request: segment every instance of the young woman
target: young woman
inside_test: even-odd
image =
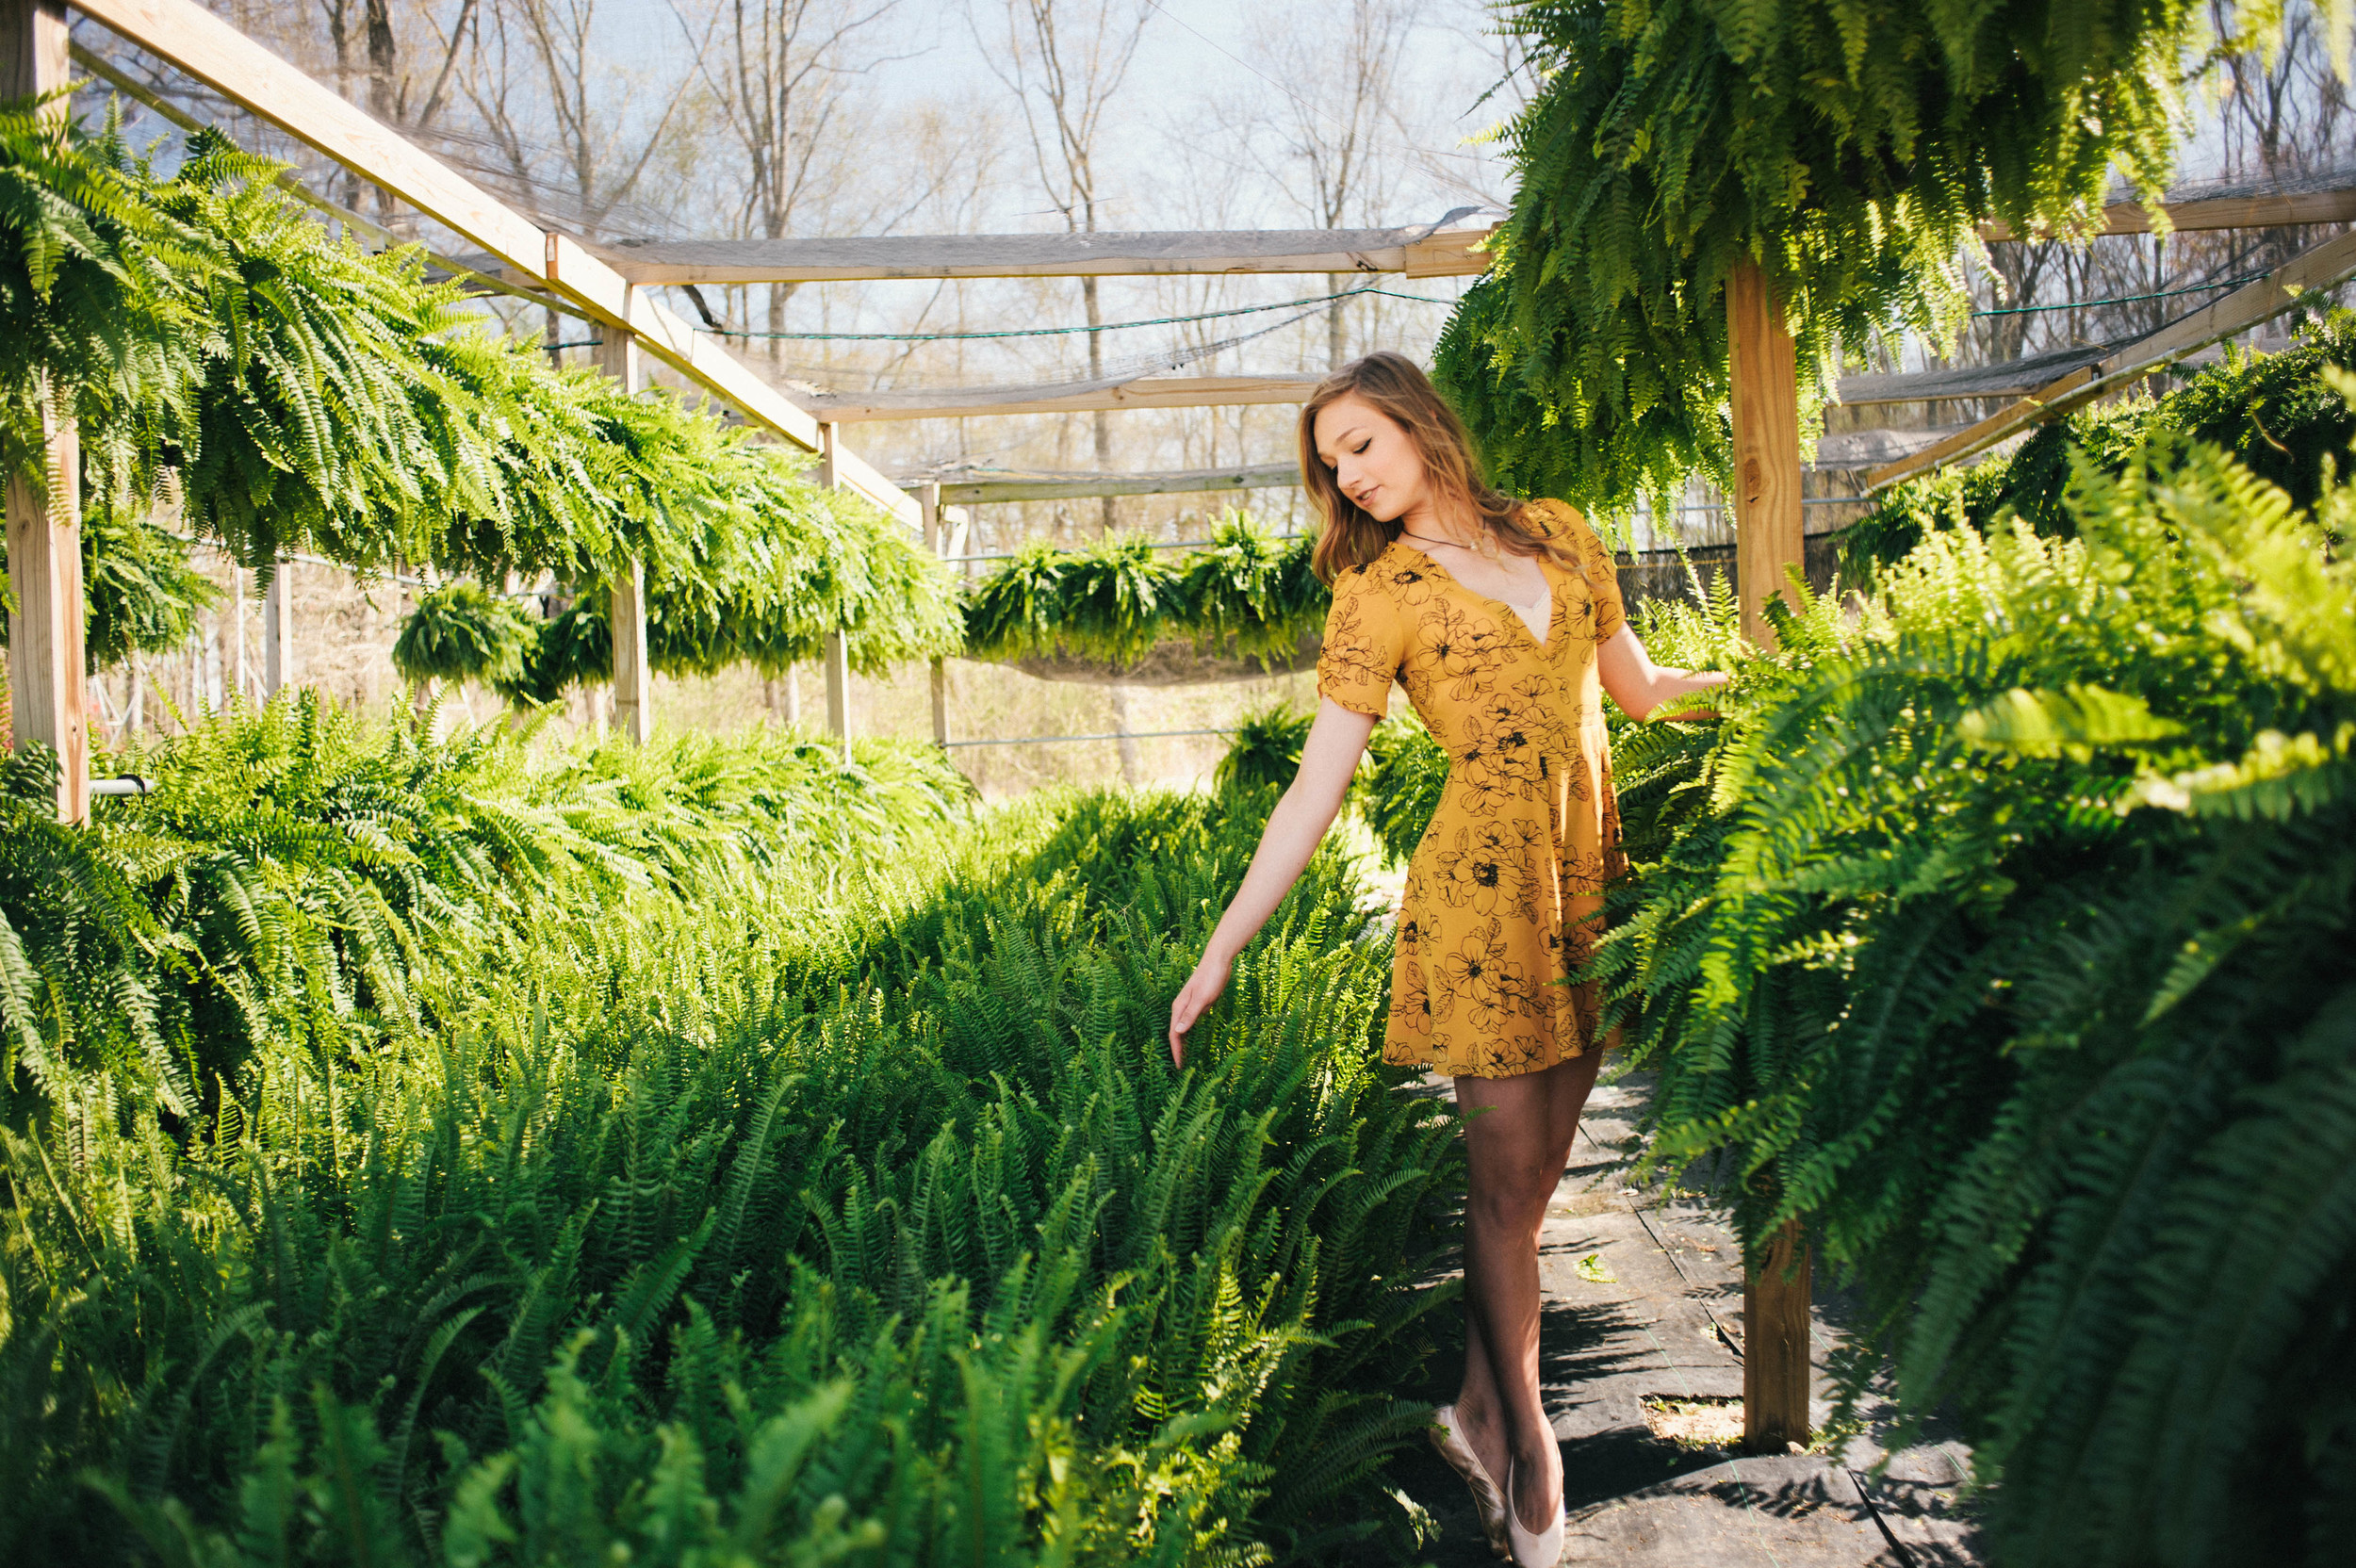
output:
[[[1579,513],[1557,501],[1514,502],[1481,482],[1464,428],[1413,361],[1383,351],[1346,366],[1317,388],[1299,425],[1303,481],[1325,520],[1312,561],[1333,595],[1317,676],[1320,703],[1296,778],[1274,810],[1245,879],[1172,1008],[1169,1043],[1182,1066],[1186,1034],[1227,985],[1235,956],[1280,904],[1331,825],[1395,680],[1452,760],[1444,797],[1411,862],[1399,918],[1385,1059],[1452,1074],[1468,1153],[1466,1362],[1458,1399],[1435,1413],[1434,1444],[1468,1482],[1492,1548],[1525,1568],[1554,1568],[1564,1538],[1561,1454],[1540,1399],[1538,1236],[1601,1058],[1594,988],[1568,984],[1598,936],[1603,888],[1620,866],[1601,691],[1637,718],[1726,678],[1656,667],[1625,622],[1612,563]]]

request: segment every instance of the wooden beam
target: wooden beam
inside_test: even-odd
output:
[[[1791,596],[1785,571],[1804,562],[1805,538],[1799,445],[1796,345],[1762,270],[1746,261],[1730,275],[1726,286],[1731,416],[1734,442],[1737,579],[1745,638],[1759,647],[1774,647],[1776,639],[1764,609],[1771,595]],[[1795,1227],[1787,1226],[1764,1258],[1745,1259],[1744,1429],[1746,1447],[1780,1449],[1787,1442],[1806,1443],[1809,1432],[1808,1342],[1810,1308],[1807,1253]]]
[[[1754,1452],[1784,1453],[1792,1443],[1806,1447],[1813,1438],[1810,1412],[1810,1257],[1795,1220],[1780,1228],[1761,1257],[1746,1261],[1744,1282],[1743,1394],[1744,1446]]]
[[[918,493],[923,513],[924,547],[938,558],[944,553],[942,507],[943,486],[936,481],[920,486]],[[937,656],[930,661],[928,676],[932,729],[935,743],[945,750],[949,743],[945,660]]]
[[[13,743],[39,742],[55,749],[59,766],[55,805],[60,822],[87,822],[90,796],[85,658],[85,607],[80,541],[78,428],[70,408],[60,409],[44,385],[40,396],[41,478],[12,472],[6,479],[4,502],[9,581],[16,606],[9,622],[8,659]],[[0,0],[0,99],[26,98],[53,91],[69,81],[67,19],[60,0]],[[47,111],[62,118],[61,101]]]
[[[2356,188],[2201,199],[2161,204],[2173,231],[2195,232],[2245,228],[2265,228],[2356,221]],[[2143,204],[2131,201],[2103,206],[2098,224],[2081,232],[2087,235],[2146,234],[2153,231],[2153,213]],[[2020,238],[2002,221],[1981,225],[1979,233],[1984,240],[1995,244]],[[2036,234],[2030,239],[2051,239],[2054,234]]]
[[[513,283],[552,289],[600,324],[628,327],[638,335],[645,350],[701,388],[807,451],[818,449],[817,421],[707,335],[701,334],[608,266],[574,237],[548,229],[189,0],[71,0],[74,8],[482,247]],[[849,482],[911,526],[917,521],[914,499],[886,484],[865,491],[876,471],[860,464]]]
[[[610,613],[615,729],[642,746],[651,735],[651,682],[643,560],[633,556],[613,585]],[[645,360],[635,333],[608,324],[602,331],[592,359],[600,371],[617,382],[633,397],[645,389]]]
[[[1784,568],[1803,562],[1804,541],[1795,343],[1757,264],[1743,263],[1729,279],[1726,289],[1730,357],[1730,396],[1734,443],[1737,572],[1745,637],[1759,647],[1773,647],[1775,639],[1763,610],[1768,596],[1780,592],[1790,601]]]
[[[1477,275],[1489,267],[1488,253],[1473,250],[1495,232],[1487,227],[1433,233],[1422,228],[1399,229],[923,236],[643,241],[596,246],[594,253],[622,278],[644,285],[805,283],[914,279],[1233,274],[1394,273],[1414,277]]]
[[[293,562],[281,558],[273,564],[270,584],[265,593],[263,610],[265,651],[264,698],[273,697],[285,686],[291,683],[293,677],[293,634],[291,606],[291,577]]]
[[[1295,462],[1213,469],[1065,479],[1042,476],[939,483],[943,501],[969,504],[1150,495],[1187,494],[1297,487],[1301,482],[1300,467]]]
[[[825,633],[822,659],[828,732],[838,740],[844,761],[850,760],[849,676],[847,661],[847,635],[839,628]],[[830,422],[821,425],[821,460],[818,471],[818,482],[825,488],[833,488],[840,482],[835,425]]]
[[[2094,366],[2055,382],[1928,449],[1868,472],[1864,494],[1871,495],[1890,485],[1981,451],[2033,424],[2043,422],[2212,344],[2235,335],[2296,307],[2309,294],[2328,290],[2356,275],[2356,231],[2310,249],[2272,272],[2148,336],[2117,349]]]
[[[1315,376],[1237,376],[1151,379],[1111,384],[1074,384],[1062,386],[975,388],[812,397],[808,401],[828,420],[845,423],[1059,413],[1115,409],[1172,408],[1304,403],[1321,379]]]

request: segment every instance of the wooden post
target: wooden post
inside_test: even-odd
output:
[[[929,673],[930,701],[933,736],[937,745],[946,749],[949,740],[945,660],[937,656],[930,661]],[[937,481],[926,483],[920,492],[924,544],[937,557],[944,552],[944,532],[941,506],[941,485]]]
[[[614,585],[610,613],[614,668],[614,726],[636,743],[645,744],[651,733],[651,674],[648,661],[643,560],[632,559]],[[598,329],[599,340],[594,351],[594,361],[601,371],[618,381],[632,397],[644,389],[644,361],[636,333],[607,323]]]
[[[1769,594],[1779,592],[1791,602],[1784,570],[1805,560],[1795,343],[1757,264],[1744,262],[1727,280],[1730,397],[1734,441],[1737,571],[1745,637],[1762,649],[1776,642],[1763,610]],[[1796,1223],[1786,1226],[1745,1278],[1744,1418],[1746,1446],[1763,1450],[1808,1441],[1810,1284],[1808,1257]]]
[[[1745,1271],[1744,1289],[1743,1398],[1745,1446],[1753,1451],[1784,1452],[1787,1445],[1810,1443],[1810,1258],[1795,1220],[1778,1230],[1765,1255]]]
[[[84,602],[79,522],[79,430],[71,412],[44,395],[41,407],[44,487],[11,474],[6,483],[5,514],[10,584],[17,606],[9,629],[12,743],[36,741],[53,747],[60,760],[56,807],[61,822],[83,823],[90,812]],[[25,98],[56,90],[69,81],[69,35],[63,0],[0,0],[0,99]],[[62,117],[65,106],[58,102],[48,111]]]
[[[293,641],[291,609],[291,562],[282,558],[274,563],[270,581],[264,599],[265,690],[266,701],[293,681]]]
[[[845,761],[850,756],[849,679],[846,635],[840,629],[826,632],[822,656],[828,732],[838,739]],[[830,490],[838,485],[837,426],[831,421],[820,423],[821,451],[819,484]]]
[[[1792,602],[1784,581],[1785,567],[1804,562],[1795,343],[1757,264],[1745,261],[1729,277],[1726,289],[1730,357],[1730,396],[1734,446],[1737,571],[1745,635],[1756,646],[1772,647],[1775,642],[1763,610],[1767,595],[1779,591]]]

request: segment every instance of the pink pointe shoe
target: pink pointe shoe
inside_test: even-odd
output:
[[[1509,1462],[1507,1521],[1511,1560],[1519,1568],[1557,1568],[1563,1551],[1566,1530],[1566,1510],[1559,1503],[1556,1515],[1546,1530],[1534,1535],[1523,1529],[1511,1501],[1511,1492],[1514,1466]]]
[[[1494,1554],[1501,1560],[1511,1557],[1508,1542],[1509,1509],[1503,1493],[1460,1431],[1454,1405],[1436,1407],[1432,1416],[1432,1441],[1441,1457],[1464,1478],[1471,1493],[1483,1533]]]

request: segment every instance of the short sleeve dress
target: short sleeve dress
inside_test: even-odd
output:
[[[1579,569],[1539,561],[1552,590],[1549,633],[1542,645],[1512,607],[1468,591],[1432,558],[1402,538],[1336,580],[1317,679],[1320,694],[1363,714],[1383,715],[1395,679],[1451,762],[1442,800],[1410,863],[1399,921],[1385,1060],[1457,1075],[1501,1078],[1547,1069],[1594,1046],[1598,1014],[1594,986],[1566,984],[1600,935],[1603,889],[1622,864],[1595,650],[1625,623],[1612,561],[1582,515],[1561,501],[1529,502],[1524,519],[1544,533],[1571,543]]]

